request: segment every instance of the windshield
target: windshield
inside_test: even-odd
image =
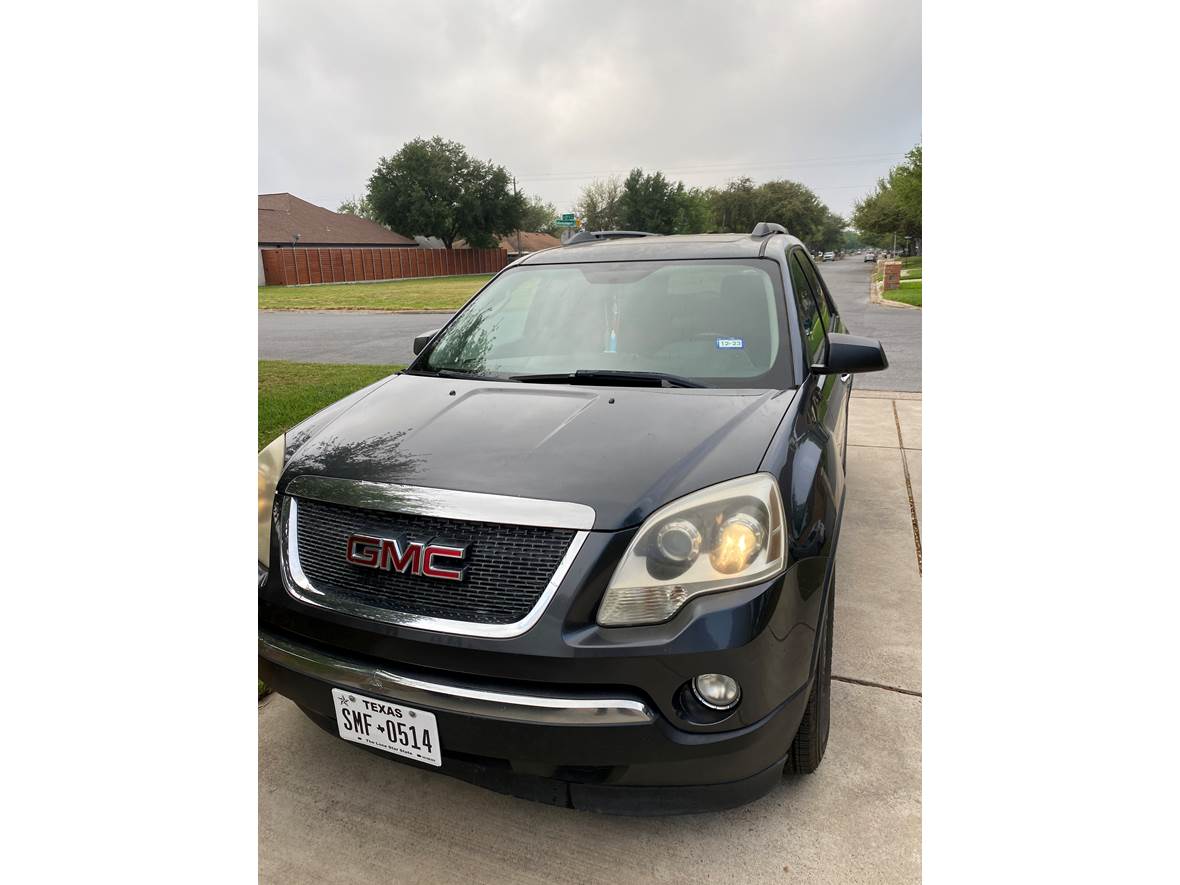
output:
[[[413,372],[451,372],[527,380],[518,376],[606,372],[657,373],[716,387],[743,388],[789,387],[781,292],[775,262],[752,260],[631,262],[514,267],[500,275],[432,342],[412,368]]]

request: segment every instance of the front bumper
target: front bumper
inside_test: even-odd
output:
[[[260,676],[269,686],[293,701],[328,733],[337,734],[331,687],[347,688],[433,712],[437,718],[443,759],[442,772],[504,793],[564,806],[612,813],[667,814],[714,810],[742,805],[767,792],[778,782],[789,745],[801,721],[810,681],[756,722],[733,730],[707,733],[686,731],[673,725],[659,709],[638,695],[588,690],[555,694],[453,679],[356,658],[275,632],[259,631]],[[395,761],[420,764],[391,755]]]

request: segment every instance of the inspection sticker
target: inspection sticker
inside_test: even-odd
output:
[[[740,349],[744,348],[744,339],[740,338],[716,338],[715,342],[718,349]]]

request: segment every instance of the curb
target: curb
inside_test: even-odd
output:
[[[315,312],[348,313],[395,314],[442,314],[449,315],[458,312],[461,307],[444,309],[406,308],[337,308],[319,307],[297,308],[258,308],[260,313],[308,313]]]

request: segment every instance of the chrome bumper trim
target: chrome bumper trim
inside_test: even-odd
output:
[[[457,684],[427,681],[352,661],[261,631],[258,640],[259,657],[300,674],[361,692],[371,692],[394,701],[453,713],[528,724],[565,726],[640,725],[654,722],[654,715],[645,703],[632,699],[527,695],[522,693],[490,691]]]

